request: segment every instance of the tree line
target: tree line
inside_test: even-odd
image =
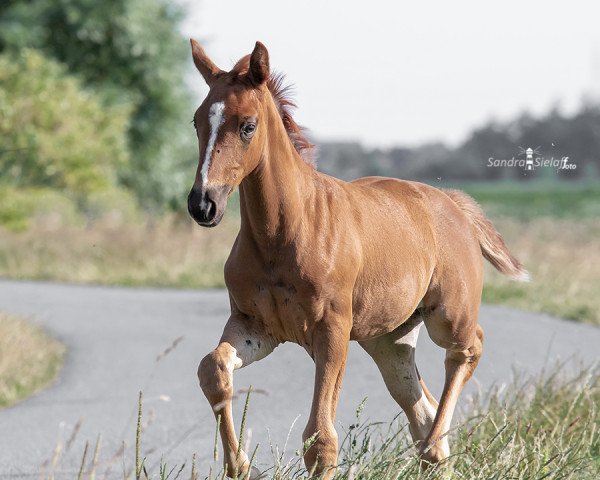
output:
[[[356,143],[321,143],[319,153],[319,168],[327,173],[347,179],[370,175],[381,175],[432,182],[445,181],[451,182],[546,179],[571,180],[598,178],[600,174],[600,103],[596,100],[589,98],[583,101],[581,107],[573,114],[566,114],[556,107],[538,117],[525,113],[507,122],[491,121],[471,132],[465,141],[454,148],[438,141],[414,147],[396,147],[388,149],[367,149]],[[574,168],[537,168],[533,172],[521,167],[493,167],[497,160],[520,160],[520,166],[526,158],[527,148],[534,150],[534,160],[554,160],[553,165],[564,160]]]

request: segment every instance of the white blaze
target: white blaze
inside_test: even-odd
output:
[[[212,104],[209,110],[209,124],[210,128],[208,141],[205,152],[205,156],[201,171],[202,185],[206,186],[208,182],[208,172],[212,158],[212,154],[220,126],[223,124],[224,119],[223,114],[225,105],[224,102],[217,102]]]

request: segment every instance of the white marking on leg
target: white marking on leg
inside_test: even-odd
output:
[[[419,323],[412,328],[408,333],[398,339],[393,343],[398,344],[406,344],[410,346],[414,349],[416,349],[418,337],[423,324],[419,319]]]
[[[416,368],[413,374],[414,364],[414,349],[412,353],[408,352],[406,357],[400,364],[408,363],[407,371],[402,371],[397,365],[398,386],[413,397],[419,396],[419,400],[412,406],[412,417],[415,422],[409,427],[414,438],[421,440],[425,439],[431,428],[436,414],[436,410],[431,404],[423,391],[416,375]],[[404,344],[416,349],[419,333],[423,324],[419,323],[406,334],[395,341],[394,344],[399,345]],[[396,350],[398,356],[400,352]]]
[[[208,180],[208,172],[212,158],[212,154],[220,126],[223,124],[224,120],[223,114],[225,105],[224,102],[214,102],[209,109],[209,127],[210,125],[209,137],[205,152],[205,156],[201,171],[202,185],[206,187]]]
[[[423,391],[420,397],[413,407],[414,424],[408,425],[414,440],[424,440],[431,430],[436,413],[436,409],[431,404]]]

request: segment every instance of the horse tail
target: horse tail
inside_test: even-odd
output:
[[[527,282],[530,278],[529,273],[525,270],[523,266],[511,253],[508,249],[501,235],[495,228],[492,223],[485,215],[479,204],[471,197],[465,193],[459,190],[443,190],[458,206],[465,214],[473,226],[477,236],[483,256],[487,260],[500,272],[508,276],[514,280]]]

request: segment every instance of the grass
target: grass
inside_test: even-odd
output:
[[[501,219],[496,222],[497,227],[503,234],[510,248],[526,266],[532,277],[531,283],[521,283],[513,282],[500,275],[487,265],[486,280],[484,285],[483,302],[508,305],[522,309],[548,313],[569,319],[600,325],[600,297],[597,292],[600,291],[600,222],[595,219],[561,219],[541,218],[525,222],[521,222],[510,219]]]
[[[38,327],[16,317],[0,313],[0,408],[5,408],[34,393],[50,383],[54,379],[62,364],[64,349],[60,343],[47,335]]]
[[[222,225],[214,229],[202,229],[183,216],[165,217],[150,223],[113,223],[100,221],[84,227],[58,227],[50,222],[35,224],[21,233],[4,231],[0,237],[0,277],[117,285],[191,288],[224,287],[223,266],[235,238],[239,224],[237,198],[233,198]],[[533,281],[529,284],[512,283],[488,268],[483,299],[489,303],[498,303],[600,325],[600,269],[594,267],[600,264],[600,186],[588,184],[563,185],[540,183],[526,184],[501,183],[462,185],[464,189],[478,200],[506,239],[510,248],[524,263],[532,275]]]
[[[598,219],[600,215],[600,186],[596,183],[587,183],[579,184],[538,182],[525,184],[513,182],[507,183],[502,182],[495,184],[476,183],[456,186],[463,189],[475,198],[483,205],[488,215],[492,218],[508,217],[520,221],[530,221],[540,218],[567,219]]]
[[[452,454],[445,464],[423,471],[420,467],[415,447],[409,439],[405,417],[401,415],[390,425],[371,423],[361,418],[362,403],[357,410],[356,421],[340,439],[339,465],[335,476],[335,480],[468,479],[555,479],[592,480],[600,477],[600,370],[588,369],[576,375],[569,375],[557,368],[550,373],[515,381],[502,392],[497,389],[482,397],[475,397],[466,408],[466,419],[449,432]],[[174,480],[178,478],[196,480],[200,478],[211,480],[224,478],[222,467],[215,456],[213,463],[198,465],[194,456],[187,465],[169,465],[164,459],[153,470],[147,466],[139,448],[145,449],[142,424],[141,393],[138,405],[138,421],[135,433],[135,463],[129,465],[125,459],[125,450],[120,452],[123,462],[123,478]],[[272,466],[258,465],[264,479],[293,480],[312,478],[302,465],[302,452],[311,445],[307,444],[290,458],[285,459],[276,446],[271,445]],[[93,460],[87,460],[88,443],[84,449],[79,478],[91,478],[93,472],[101,468],[103,460],[97,441]],[[249,454],[262,449],[262,445],[250,446]],[[248,404],[243,417],[248,414]]]
[[[56,229],[33,227],[26,231],[9,233],[0,236],[0,276],[19,279],[31,279],[83,283],[134,286],[146,286],[190,288],[224,287],[223,266],[235,238],[238,227],[237,218],[228,218],[216,229],[202,229],[186,218],[169,216],[147,224],[126,224],[115,226],[98,222],[89,228],[67,227]]]
[[[403,433],[406,428],[393,428],[377,441],[378,427],[364,426],[357,433],[349,432],[342,449],[345,466],[336,478],[373,479],[386,480],[408,478],[439,479],[444,478],[487,479],[491,478],[504,479],[508,478],[531,479],[551,478],[596,479],[600,473],[600,436],[599,425],[600,377],[598,371],[588,371],[569,379],[556,371],[550,375],[514,382],[503,395],[495,391],[487,397],[474,400],[467,420],[451,432],[451,448],[453,453],[447,465],[422,473],[411,444]],[[382,445],[378,449],[372,445]]]

